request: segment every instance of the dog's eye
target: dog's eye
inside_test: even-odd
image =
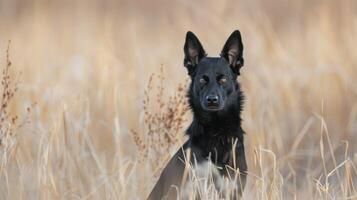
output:
[[[198,81],[202,84],[205,85],[207,83],[206,79],[202,78]]]
[[[200,84],[202,85],[206,85],[208,83],[209,79],[207,76],[203,75],[201,79],[199,79]]]
[[[227,78],[225,77],[221,77],[219,80],[219,84],[223,85],[224,84],[227,82]]]

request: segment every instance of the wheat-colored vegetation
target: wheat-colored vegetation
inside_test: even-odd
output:
[[[209,55],[217,55],[231,32],[237,28],[241,30],[245,47],[245,65],[239,78],[246,97],[243,119],[243,128],[247,132],[245,142],[249,173],[243,199],[357,199],[357,148],[354,144],[357,140],[357,54],[355,49],[357,42],[357,3],[353,0],[334,1],[330,0],[267,1],[263,0],[241,1],[228,0],[199,2],[182,0],[168,1],[159,0],[149,1],[40,1],[0,0],[0,55],[1,65],[0,150],[0,199],[144,199],[148,194],[166,162],[185,140],[184,131],[191,119],[184,94],[189,81],[186,71],[182,65],[184,36],[187,30],[195,31]],[[200,194],[206,199],[218,197],[209,187]]]

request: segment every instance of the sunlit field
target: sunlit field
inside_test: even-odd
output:
[[[146,199],[167,161],[186,139],[184,132],[192,118],[185,96],[189,78],[183,64],[183,48],[186,31],[191,30],[197,35],[209,56],[218,56],[228,36],[237,28],[242,32],[245,64],[238,79],[245,94],[243,124],[248,171],[248,181],[242,199],[357,199],[357,82],[357,2],[353,0],[332,1],[328,0],[267,1],[263,0],[237,1],[230,0],[201,2],[184,0],[166,1],[162,0],[146,1],[68,1],[38,1],[0,0],[0,68],[1,72],[0,145],[0,199]],[[211,187],[201,193],[202,199],[218,199]]]

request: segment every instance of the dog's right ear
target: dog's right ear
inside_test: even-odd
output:
[[[195,68],[201,59],[206,56],[206,54],[200,42],[196,36],[190,31],[188,31],[186,35],[185,43],[184,48],[185,57],[184,60],[184,65],[188,70],[189,75],[192,75],[195,70]]]
[[[224,46],[221,53],[221,56],[225,58],[229,63],[232,70],[238,75],[240,74],[239,69],[244,65],[243,52],[243,45],[241,35],[239,30],[235,30],[229,37]]]

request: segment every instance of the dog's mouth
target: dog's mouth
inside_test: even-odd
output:
[[[217,103],[207,103],[205,107],[206,107],[206,110],[211,111],[217,111],[222,109],[220,105]]]
[[[219,107],[219,104],[215,103],[208,103],[207,106],[207,108],[211,108],[214,109]]]

